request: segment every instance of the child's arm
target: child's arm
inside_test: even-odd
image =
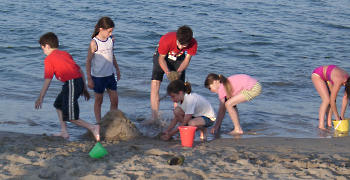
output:
[[[185,114],[183,122],[179,125],[182,126],[188,126],[188,122],[192,119],[192,114]],[[174,135],[179,131],[178,128],[174,128],[176,129],[172,129],[168,134],[169,137],[172,137]]]
[[[169,70],[165,59],[166,55],[160,54],[159,55],[158,59],[159,63],[159,64],[161,68],[168,77],[169,71]]]
[[[222,123],[222,121],[225,115],[226,110],[225,103],[220,101],[219,109],[218,112],[217,117],[215,123],[215,124],[211,130],[211,133],[214,134],[215,134],[220,127]]]
[[[35,103],[35,107],[36,109],[40,109],[42,106],[42,104],[44,97],[45,96],[49,86],[52,80],[53,79],[46,79],[45,78],[44,83],[39,96]]]
[[[332,90],[331,88],[330,103],[331,109],[335,117],[335,120],[340,120],[340,115],[339,117],[338,111],[336,105],[336,98],[341,86],[343,85],[340,83],[336,83],[335,85],[334,83]]]
[[[181,77],[181,74],[188,66],[190,62],[192,56],[189,54],[187,54],[184,60],[181,64],[177,70],[177,71],[180,75]]]
[[[114,55],[113,53],[113,64],[116,70],[117,76],[117,80],[119,81],[121,76],[118,64]]]
[[[91,65],[92,59],[96,50],[97,49],[95,40],[91,40],[90,45],[88,51],[88,53],[86,63],[86,69],[87,75],[88,87],[91,89],[93,89],[94,86],[91,75]]]
[[[345,112],[347,107],[348,101],[347,93],[345,91],[344,94],[342,101],[341,114],[341,118],[344,119],[345,119]]]
[[[85,76],[83,71],[82,71],[80,67],[80,70],[79,70],[82,76],[82,77],[84,84],[83,95],[85,98],[85,100],[89,100],[90,99],[90,95],[87,89]]]

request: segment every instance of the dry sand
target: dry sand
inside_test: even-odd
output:
[[[95,142],[86,140],[86,141],[71,142],[59,138],[42,135],[34,135],[0,132],[0,179],[78,179],[212,179],[350,179],[350,137],[315,139],[271,138],[216,139],[207,143],[195,142],[194,148],[182,148],[179,141],[164,142],[156,139],[141,137],[128,141],[102,141],[103,146],[108,150],[109,154],[101,159],[93,159],[88,156],[88,152]],[[168,165],[166,161],[174,155],[183,155],[185,160],[183,165]]]

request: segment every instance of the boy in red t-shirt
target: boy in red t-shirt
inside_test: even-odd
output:
[[[45,70],[44,75],[44,83],[42,89],[38,98],[35,103],[35,108],[37,109],[41,108],[44,97],[47,91],[53,77],[55,75],[56,78],[64,83],[61,91],[58,95],[54,103],[54,108],[55,106],[57,112],[61,127],[61,132],[57,134],[54,134],[54,136],[59,136],[68,139],[69,137],[66,126],[66,121],[69,121],[79,126],[85,127],[91,131],[98,142],[100,139],[99,130],[99,126],[88,123],[84,121],[79,118],[79,109],[78,98],[82,95],[84,95],[85,99],[89,100],[90,96],[86,88],[84,73],[80,68],[75,62],[70,54],[64,51],[58,50],[59,42],[57,37],[54,33],[50,32],[45,34],[40,38],[39,43],[43,51],[47,56],[44,61]]]
[[[153,66],[151,88],[151,92],[150,99],[152,112],[152,116],[153,120],[158,119],[159,101],[159,91],[160,85],[165,73],[168,77],[170,71],[175,71],[179,73],[181,80],[185,81],[185,70],[188,66],[192,56],[196,55],[197,47],[197,41],[193,37],[193,33],[190,27],[186,26],[182,26],[178,28],[177,32],[170,32],[162,36],[160,40],[157,48],[155,53],[153,57]]]

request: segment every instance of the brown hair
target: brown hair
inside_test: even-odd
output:
[[[185,25],[180,27],[179,27],[176,34],[177,38],[177,39],[181,45],[189,45],[193,37],[193,33],[191,28],[189,26]]]
[[[228,99],[232,97],[233,87],[232,88],[231,84],[226,77],[220,74],[221,75],[213,74],[215,73],[210,73],[206,78],[204,84],[205,87],[209,89],[209,87],[215,80],[219,80],[224,86],[226,93],[227,100]]]
[[[350,99],[350,78],[349,76],[345,84],[345,91],[347,94],[348,99]]]
[[[105,17],[100,18],[96,25],[95,26],[94,33],[93,31],[92,38],[93,38],[97,35],[98,35],[99,32],[99,28],[106,29],[113,28],[115,27],[114,23],[111,18],[105,16]]]
[[[50,32],[46,33],[40,37],[39,41],[38,41],[41,46],[45,46],[47,44],[52,48],[57,48],[59,47],[59,43],[58,38],[53,32]]]
[[[186,92],[184,93],[190,94],[191,92],[191,84],[188,82],[184,82],[181,80],[175,80],[171,82],[170,82],[168,86],[167,87],[167,92],[168,94],[172,93],[176,93],[177,94],[181,91]]]

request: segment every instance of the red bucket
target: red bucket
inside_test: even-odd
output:
[[[194,139],[196,129],[198,128],[194,126],[179,126],[178,129],[179,127],[181,142],[182,146],[187,147],[192,147]]]

